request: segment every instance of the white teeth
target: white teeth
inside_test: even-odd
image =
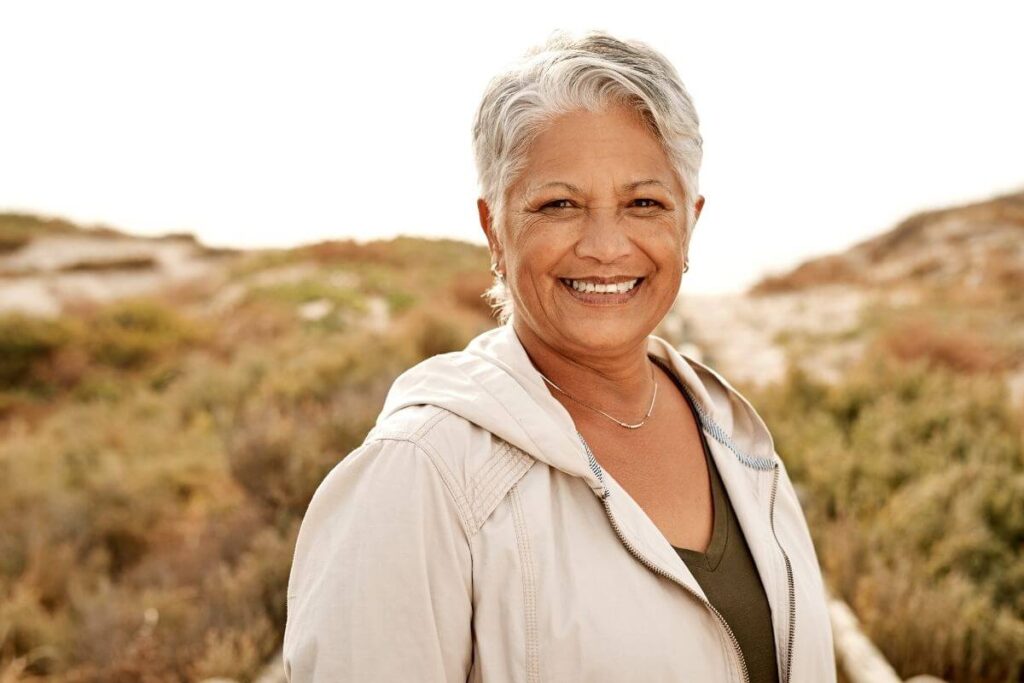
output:
[[[615,284],[594,284],[596,283],[580,280],[563,280],[578,291],[585,292],[610,293],[624,293],[630,291],[638,282],[640,278],[635,279]]]

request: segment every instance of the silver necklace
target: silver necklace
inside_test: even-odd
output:
[[[656,398],[658,384],[656,380],[654,382],[654,389],[650,406],[645,416],[640,422],[633,424],[628,424],[617,419],[605,412],[578,399],[569,394],[559,387],[542,373],[538,372],[542,378],[554,388],[574,401],[603,415],[625,428],[632,429],[636,429],[643,426],[652,413]],[[652,363],[651,368],[651,375],[653,381],[654,379],[654,368]]]

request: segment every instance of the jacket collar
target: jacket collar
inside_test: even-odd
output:
[[[478,335],[461,351],[436,355],[423,361],[402,373],[393,383],[377,421],[380,426],[386,418],[405,406],[427,404],[436,405],[458,414],[552,467],[586,480],[598,497],[605,494],[605,485],[589,466],[586,452],[569,413],[551,393],[509,322]],[[766,426],[744,397],[714,370],[682,354],[664,339],[652,334],[648,338],[648,353],[668,362],[695,403],[704,429],[733,453],[745,466],[757,469],[770,469],[775,458],[772,437]]]

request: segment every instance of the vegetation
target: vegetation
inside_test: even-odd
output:
[[[826,387],[794,368],[779,386],[745,389],[773,433],[777,449],[798,487],[830,590],[850,603],[866,631],[904,678],[925,672],[951,681],[1008,682],[1024,678],[1024,413],[1011,407],[1003,379],[995,371],[1005,356],[977,333],[945,337],[923,320],[885,325],[859,364],[850,368],[842,381]]]
[[[44,679],[64,682],[191,681],[216,676],[250,679],[281,645],[287,579],[297,526],[313,491],[331,467],[360,443],[373,424],[394,377],[424,357],[456,349],[494,323],[481,294],[490,282],[486,249],[457,242],[406,238],[361,244],[349,240],[241,255],[232,261],[228,286],[211,292],[200,285],[101,306],[78,306],[55,320],[8,313],[0,321],[0,683]],[[837,384],[819,384],[794,366],[784,383],[766,388],[741,387],[766,420],[799,492],[831,590],[849,602],[870,636],[904,677],[927,672],[952,681],[1018,681],[1024,674],[1024,416],[1008,402],[1001,373],[1024,360],[1024,316],[1019,295],[963,300],[939,290],[915,309],[868,308],[859,330],[840,339],[794,334],[783,340],[796,356],[809,346],[869,338],[867,353]],[[0,214],[0,251],[43,232],[77,227]]]
[[[55,321],[14,314],[0,317],[0,597],[0,681],[193,681],[216,675],[249,680],[279,648],[284,625],[286,584],[297,527],[313,490],[336,462],[360,443],[372,425],[393,378],[425,356],[457,349],[493,323],[481,301],[472,297],[467,272],[487,273],[486,251],[468,244],[402,239],[392,246],[303,249],[239,263],[238,281],[246,291],[227,312],[201,314],[211,293],[179,291],[174,297],[142,298],[73,311]],[[359,326],[361,306],[374,292],[403,303],[383,331]],[[250,279],[297,263],[316,268],[306,279],[279,285],[251,283]],[[346,324],[307,321],[296,313],[302,303],[327,299]],[[353,287],[334,275],[356,274]]]

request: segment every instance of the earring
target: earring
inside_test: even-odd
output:
[[[684,267],[682,272],[684,273],[688,272],[689,268],[689,262],[687,258],[684,262]]]
[[[497,262],[492,262],[490,270],[491,270],[492,274],[500,280],[504,281],[504,273],[497,271]]]

